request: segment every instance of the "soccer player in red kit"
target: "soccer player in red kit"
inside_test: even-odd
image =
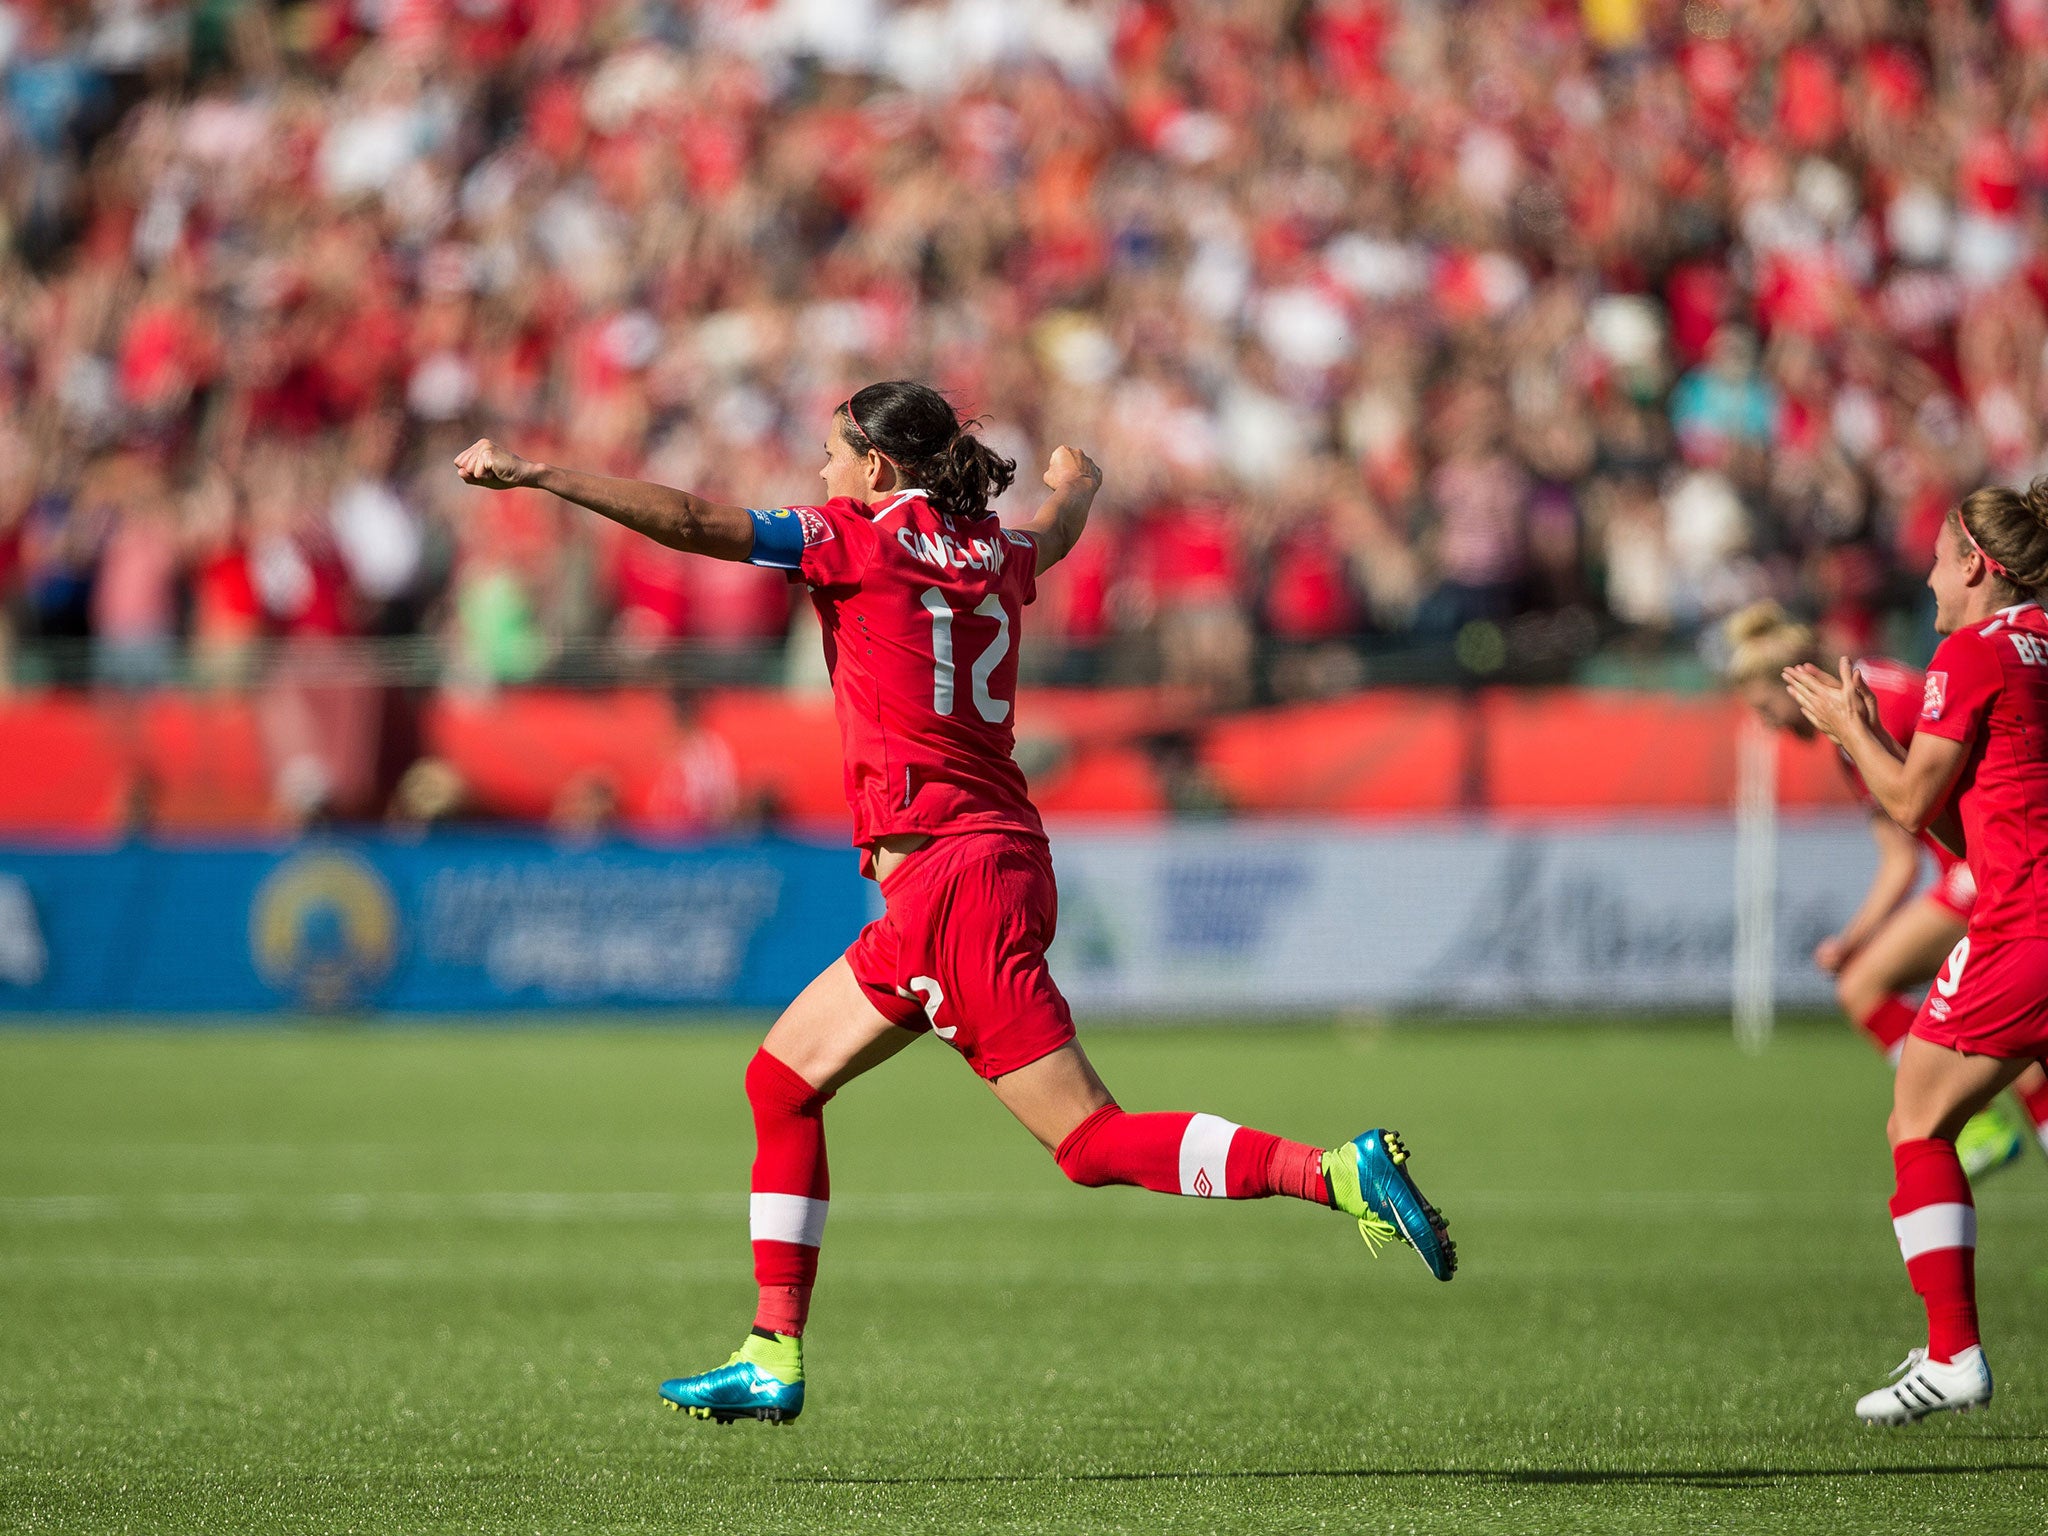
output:
[[[960,1054],[1075,1182],[1226,1199],[1288,1195],[1349,1214],[1373,1247],[1396,1237],[1414,1248],[1438,1279],[1450,1279],[1457,1259],[1443,1221],[1409,1179],[1399,1138],[1378,1129],[1326,1150],[1201,1114],[1124,1112],[1091,1067],[1045,959],[1056,925],[1057,895],[1045,832],[1012,756],[1020,622],[1040,576],[1081,538],[1102,473],[1081,451],[1059,447],[1043,478],[1052,493],[1023,528],[1004,528],[988,507],[1015,474],[929,386],[899,381],[863,387],[835,411],[826,442],[821,505],[761,510],[719,505],[674,489],[532,464],[483,439],[455,460],[470,484],[543,488],[679,550],[782,569],[807,585],[823,629],[862,871],[880,883],[886,911],[778,1017],[745,1074],[758,1139],[749,1216],[760,1302],[752,1331],[726,1366],[660,1384],[663,1399],[700,1417],[788,1422],[804,1405],[801,1342],[830,1198],[821,1112],[836,1090],[930,1031]]]
[[[1878,808],[1847,755],[1838,759],[1851,788],[1871,807],[1870,829],[1880,857],[1862,902],[1841,929],[1816,945],[1814,962],[1835,979],[1838,1000],[1851,1022],[1896,1066],[1918,1005],[1907,993],[1931,983],[1954,945],[1965,933],[1977,890],[1968,865],[1928,833],[1916,840]],[[1726,677],[1763,724],[1806,740],[1816,733],[1782,683],[1786,667],[1824,661],[1815,632],[1766,599],[1731,615],[1723,629],[1729,648]],[[1902,748],[1910,742],[1923,701],[1923,675],[1916,669],[1883,657],[1858,659],[1854,669],[1875,697],[1878,722]],[[1971,1119],[1956,1140],[1964,1171],[1975,1181],[2022,1156],[2025,1139],[1996,1103]],[[2034,1067],[2013,1088],[2044,1146],[2048,1145],[2048,1076]],[[1936,878],[1919,900],[1907,900],[1919,880],[1921,846],[1934,856]]]
[[[1898,1065],[1889,1131],[1897,1180],[1890,1213],[1909,1276],[1928,1316],[1927,1345],[1911,1351],[1892,1383],[1860,1398],[1855,1413],[1868,1422],[1901,1425],[1939,1411],[1987,1405],[1994,1389],[1979,1335],[1974,1266],[1976,1223],[1971,1191],[1957,1157],[1954,1138],[1968,1119],[2048,1052],[2048,622],[2033,594],[2048,583],[2048,477],[2021,493],[1999,486],[1973,492],[1944,521],[1929,582],[1936,598],[1936,629],[1946,635],[1929,664],[1917,729],[1904,749],[1878,724],[1875,698],[1845,661],[1834,678],[1809,663],[1786,670],[1785,681],[1808,719],[1845,749],[1879,806],[1915,834],[1930,827],[1968,858],[1980,891],[1965,936],[1956,943],[1913,1023]]]

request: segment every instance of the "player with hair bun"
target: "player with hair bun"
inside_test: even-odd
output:
[[[660,1384],[663,1399],[704,1419],[790,1422],[805,1405],[801,1345],[829,1201],[822,1109],[838,1089],[930,1031],[961,1055],[1074,1182],[1232,1199],[1286,1195],[1345,1212],[1373,1247],[1396,1238],[1414,1248],[1438,1279],[1451,1279],[1457,1256],[1443,1221],[1409,1178],[1399,1137],[1378,1128],[1329,1149],[1287,1140],[1204,1113],[1125,1113],[1090,1065],[1045,958],[1057,921],[1057,892],[1045,833],[1012,755],[1019,632],[1039,577],[1081,538],[1102,473],[1079,449],[1056,448],[1043,479],[1052,493],[1023,528],[1005,528],[988,507],[1016,473],[933,388],[898,380],[865,386],[834,410],[826,439],[821,504],[758,510],[716,504],[676,489],[534,464],[482,439],[454,461],[463,479],[478,486],[543,488],[679,550],[783,570],[807,584],[823,630],[862,872],[879,882],[886,911],[778,1017],[744,1075],[757,1136],[749,1216],[760,1302],[752,1331],[727,1365]]]
[[[1891,1383],[1861,1397],[1854,1410],[1866,1422],[1902,1425],[1941,1411],[1989,1404],[1994,1386],[1980,1338],[1975,1293],[1976,1211],[1954,1142],[1964,1124],[2048,1051],[2048,620],[2035,596],[2048,582],[2048,477],[2021,491],[1995,486],[1973,492],[1944,519],[1928,584],[1936,596],[1936,630],[1945,635],[1927,670],[1921,711],[1910,743],[1902,746],[1882,724],[1873,692],[1845,659],[1833,677],[1809,661],[1787,668],[1784,681],[1806,718],[1845,750],[1879,807],[1912,834],[1931,829],[1969,860],[1980,890],[1964,936],[1955,944],[1913,1022],[1898,1064],[1888,1128],[1897,1182],[1890,1209],[1909,1280],[1926,1308],[1928,1341],[1908,1354]]]
[[[1864,898],[1846,924],[1815,946],[1814,964],[1834,978],[1837,1000],[1852,1023],[1895,1065],[1918,1007],[1906,994],[1931,982],[1955,943],[1964,935],[1977,890],[1968,864],[1927,833],[1916,839],[1877,807],[1846,754],[1841,767],[1854,790],[1871,808],[1870,828],[1880,858]],[[1778,603],[1765,600],[1737,612],[1724,623],[1729,653],[1724,676],[1764,724],[1807,741],[1817,734],[1782,683],[1786,668],[1824,661],[1813,629],[1794,620]],[[1909,742],[1919,715],[1925,685],[1919,670],[1885,658],[1867,657],[1853,665],[1877,702],[1879,723],[1902,745]],[[2026,1138],[1995,1104],[1970,1120],[1956,1141],[1967,1175],[1977,1180],[2022,1156]],[[2048,1075],[2035,1068],[2015,1087],[2047,1149]],[[1918,901],[1908,900],[1919,878],[1921,845],[1935,857],[1936,879]]]

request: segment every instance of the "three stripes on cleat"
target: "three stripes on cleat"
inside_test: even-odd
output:
[[[1891,1389],[1892,1396],[1910,1416],[1908,1423],[1915,1424],[1943,1408],[1948,1402],[1948,1396],[1932,1385],[1914,1378],[1910,1378]],[[1952,1411],[1963,1413],[1971,1412],[1979,1405],[1974,1403],[1957,1404]],[[1865,1423],[1879,1423],[1878,1419],[1866,1418]]]

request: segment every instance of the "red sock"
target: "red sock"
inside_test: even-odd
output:
[[[1286,1195],[1326,1205],[1330,1197],[1321,1170],[1321,1150],[1237,1125],[1208,1114],[1164,1113],[1129,1114],[1112,1104],[1093,1113],[1062,1142],[1055,1155],[1060,1168],[1075,1182],[1089,1186],[1128,1184],[1166,1193],[1239,1199]]]
[[[757,1149],[751,1178],[750,1227],[760,1301],[754,1326],[787,1335],[803,1334],[829,1202],[829,1181],[821,1110],[831,1095],[819,1092],[789,1067],[762,1049],[751,1059],[744,1080],[756,1127]]]
[[[1895,1059],[1897,1050],[1909,1033],[1918,1010],[1901,995],[1894,994],[1885,998],[1865,1017],[1856,1021],[1856,1026],[1890,1059]]]
[[[1226,1186],[1229,1198],[1255,1198],[1282,1195],[1325,1205],[1329,1203],[1329,1187],[1322,1171],[1322,1149],[1250,1128],[1238,1127],[1228,1153]]]
[[[2025,1086],[2034,1075],[2030,1073],[2023,1076],[2017,1086],[2017,1094],[2038,1139],[2044,1150],[2048,1152],[2048,1075],[2033,1080],[2033,1087]]]
[[[1923,1301],[1928,1317],[1928,1355],[1941,1363],[1979,1342],[1974,1286],[1975,1213],[1970,1187],[1951,1140],[1919,1139],[1899,1143],[1894,1149],[1897,1189],[1890,1205],[1893,1223],[1912,1287]]]

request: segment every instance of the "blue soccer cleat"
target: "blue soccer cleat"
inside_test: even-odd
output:
[[[802,1412],[805,1394],[799,1338],[778,1335],[771,1339],[753,1333],[725,1365],[694,1376],[663,1381],[657,1391],[672,1409],[722,1424],[746,1417],[777,1425],[794,1422]]]
[[[1322,1166],[1336,1208],[1357,1219],[1361,1233],[1372,1253],[1397,1236],[1414,1248],[1437,1280],[1450,1281],[1457,1267],[1456,1249],[1443,1218],[1422,1194],[1403,1168],[1409,1155],[1396,1133],[1375,1128],[1323,1154]]]

